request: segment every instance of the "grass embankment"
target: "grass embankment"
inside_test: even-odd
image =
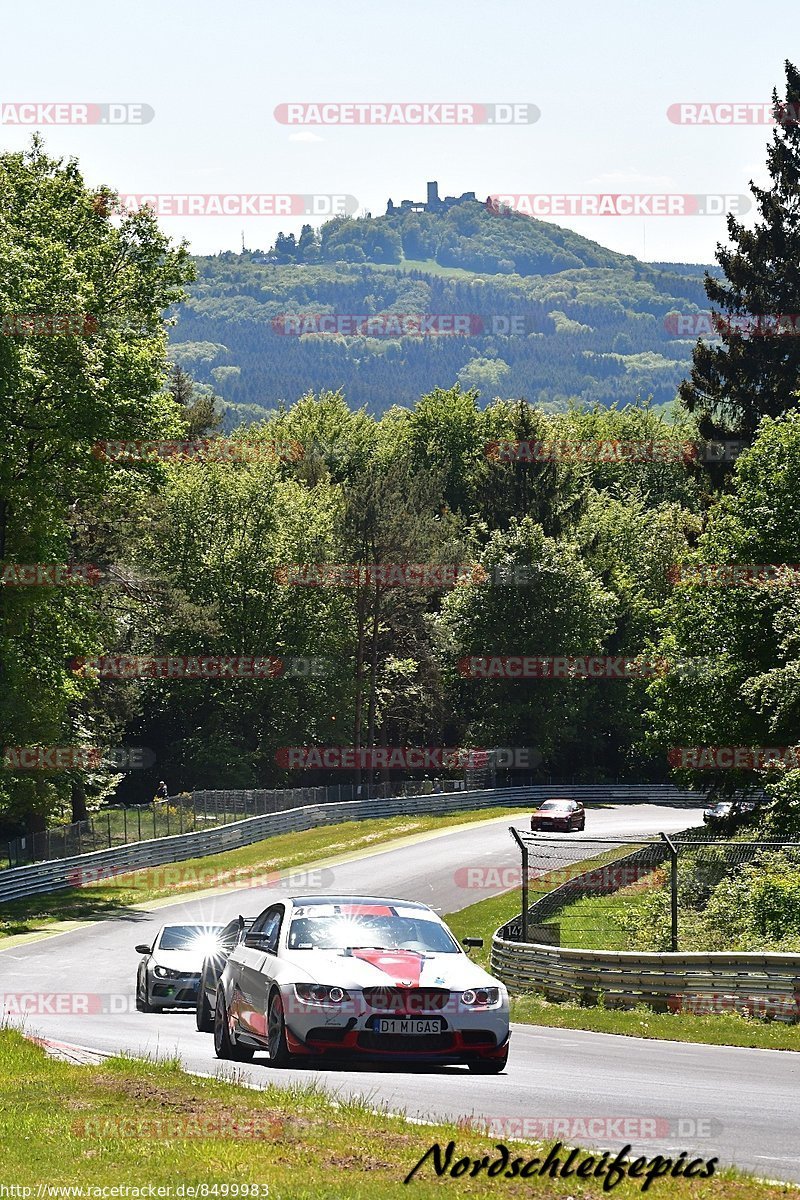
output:
[[[434,1143],[457,1145],[451,1163],[461,1158],[498,1160],[498,1139],[448,1124],[425,1126],[375,1112],[363,1100],[333,1100],[317,1089],[267,1087],[259,1092],[222,1081],[187,1075],[174,1063],[111,1059],[98,1066],[78,1066],[49,1059],[42,1049],[12,1030],[0,1030],[0,1123],[4,1140],[4,1179],[46,1197],[46,1184],[109,1190],[113,1187],[166,1188],[165,1196],[191,1195],[222,1196],[267,1196],[272,1200],[390,1200],[411,1195],[427,1200],[447,1194],[469,1197],[496,1195],[562,1200],[567,1196],[597,1200],[605,1194],[600,1181],[543,1177],[486,1179],[486,1175],[437,1178],[429,1158],[406,1188],[402,1181]],[[716,1200],[800,1200],[797,1186],[766,1184],[735,1172],[720,1172],[710,1179],[656,1178],[646,1195],[679,1200],[712,1197]],[[510,1158],[543,1160],[553,1143],[509,1143]],[[610,1193],[622,1200],[642,1195],[643,1179],[623,1181]],[[644,1144],[633,1147],[633,1154],[653,1159],[655,1151]],[[465,1110],[470,1106],[468,1086],[464,1098]]]
[[[179,897],[206,889],[232,890],[269,882],[276,873],[364,850],[383,848],[390,840],[507,815],[519,815],[519,809],[497,808],[438,815],[399,816],[365,821],[344,823],[278,835],[236,850],[132,872],[95,882],[86,882],[81,886],[0,905],[0,939],[43,930],[57,921],[89,920],[122,914],[133,906],[166,897]]]
[[[517,1022],[675,1041],[800,1051],[800,1026],[732,1012],[705,1014],[685,1013],[657,1013],[644,1004],[628,1010],[549,1001],[537,994],[512,995],[511,1020]],[[484,950],[472,952],[475,960],[488,968],[490,964],[491,941],[494,931],[521,912],[521,891],[516,890],[482,901],[445,918],[458,936],[483,936]],[[542,886],[539,881],[531,881],[530,898],[551,889],[552,884]],[[585,912],[581,910],[582,901],[577,903],[574,923],[585,927]],[[562,943],[569,944],[562,924]],[[590,865],[598,865],[594,858]]]
[[[482,966],[489,967],[492,935],[496,929],[521,913],[522,905],[521,889],[512,889],[501,894],[478,902],[447,916],[446,920],[459,939],[466,936],[482,936],[484,940],[484,949],[472,951],[472,958]],[[571,863],[529,880],[529,905],[577,874],[600,867],[630,853],[638,847],[634,844],[627,844],[577,862]]]

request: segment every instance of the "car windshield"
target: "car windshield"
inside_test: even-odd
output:
[[[539,811],[569,810],[572,806],[572,802],[568,801],[561,801],[553,800],[551,801],[547,801],[541,805]]]
[[[371,911],[361,911],[347,907],[317,905],[296,909],[291,922],[287,944],[289,949],[300,950],[328,949],[335,950],[355,950],[368,948],[438,953],[459,953],[459,947],[447,929],[437,921],[412,910],[399,910],[387,908]]]
[[[219,926],[169,926],[164,928],[157,947],[162,950],[194,950],[206,952],[216,947],[219,943],[218,936],[223,927]]]

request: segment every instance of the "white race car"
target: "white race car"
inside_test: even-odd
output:
[[[442,920],[426,905],[398,899],[312,896],[291,898],[274,903],[261,914],[227,960],[217,989],[214,1016],[214,1041],[217,1058],[248,1061],[257,1049],[268,1049],[272,1066],[285,1067],[304,1055],[465,1064],[477,1073],[498,1074],[506,1065],[509,1042],[509,1008],[506,987],[469,959]]]

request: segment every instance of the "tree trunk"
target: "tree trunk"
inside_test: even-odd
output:
[[[88,819],[88,813],[86,805],[86,795],[82,779],[74,776],[71,780],[71,808],[72,812],[71,819],[73,824]]]
[[[353,746],[360,749],[362,741],[363,703],[363,674],[365,631],[365,615],[366,587],[359,586],[357,591],[356,610],[356,654],[355,671],[356,687],[353,728]],[[360,784],[362,780],[362,769],[358,764],[355,769],[355,783]]]

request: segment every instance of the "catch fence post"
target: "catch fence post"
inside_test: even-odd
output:
[[[659,834],[668,847],[671,859],[670,882],[671,922],[671,952],[677,952],[678,948],[678,848],[665,832]]]
[[[522,869],[522,908],[521,919],[522,923],[521,934],[521,941],[526,944],[528,940],[528,918],[529,896],[528,873],[528,849],[516,828],[510,826],[510,831],[521,851]]]

